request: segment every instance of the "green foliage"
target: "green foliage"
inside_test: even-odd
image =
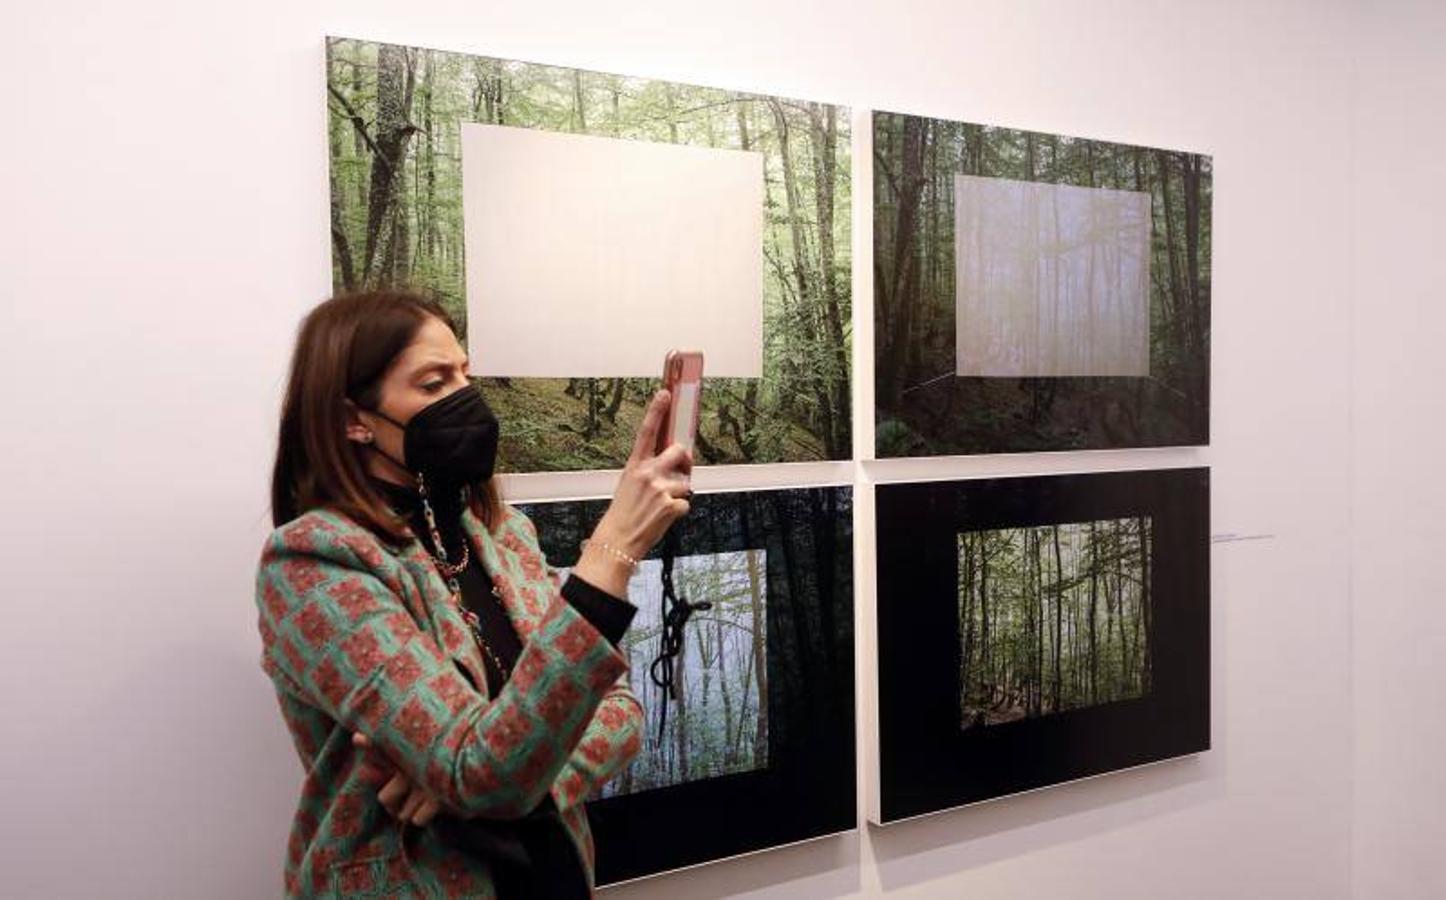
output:
[[[902,456],[913,455],[922,442],[921,438],[905,423],[896,419],[890,419],[879,422],[876,429],[876,443],[878,456]]]
[[[828,105],[483,57],[333,38],[327,45],[334,287],[339,290],[397,284],[421,288],[437,296],[465,332],[466,308],[461,189],[461,125],[473,121],[630,139],[759,151],[764,155],[765,185],[763,378],[754,380],[708,379],[703,393],[698,452],[700,462],[731,463],[845,458],[849,455],[850,223],[849,133],[847,112]],[[514,379],[482,381],[490,403],[507,414],[498,467],[507,472],[621,466],[632,446],[632,430],[649,395],[645,381],[608,379]]]

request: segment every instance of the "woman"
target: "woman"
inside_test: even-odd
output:
[[[627,661],[616,646],[635,611],[624,599],[630,572],[673,522],[688,512],[690,454],[679,445],[652,453],[669,398],[665,390],[654,395],[611,502],[565,582],[545,560],[528,517],[500,500],[492,479],[498,423],[468,377],[468,363],[448,316],[436,303],[403,291],[333,297],[306,316],[294,350],[272,485],[274,531],[263,548],[256,582],[263,667],[271,679],[306,773],[283,874],[287,896],[380,894],[448,897],[591,896],[593,877],[592,841],[581,801],[638,752],[641,708],[628,687]]]

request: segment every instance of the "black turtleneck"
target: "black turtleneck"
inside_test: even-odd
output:
[[[518,820],[461,819],[444,813],[436,816],[432,823],[444,840],[490,861],[499,898],[585,898],[590,895],[581,863],[550,793],[536,809]],[[492,698],[500,691],[522,651],[522,643],[498,598],[491,593],[491,583],[478,552],[467,544],[461,521],[461,497],[451,492],[441,492],[429,499],[449,562],[460,560],[465,545],[469,547],[469,563],[457,578],[464,604],[481,619],[482,640],[487,644],[481,653]],[[637,608],[570,573],[562,588],[562,596],[613,644],[617,644],[630,624]],[[370,480],[435,556],[436,550],[417,489],[374,478]]]

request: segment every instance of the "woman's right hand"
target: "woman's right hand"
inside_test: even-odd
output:
[[[636,559],[645,556],[676,521],[686,515],[690,509],[692,453],[681,445],[673,443],[660,453],[654,453],[657,437],[671,400],[669,392],[664,389],[656,392],[646,411],[631,454],[620,477],[610,505],[595,529],[574,571],[583,579],[616,596],[625,596],[629,571],[617,556],[608,553],[601,543]]]
[[[388,779],[378,793],[379,802],[389,814],[398,819],[419,827],[427,825],[441,809],[437,800],[422,787],[412,782],[404,772],[397,768],[380,751],[376,750],[363,732],[353,732],[352,743],[364,756],[374,772],[373,780]]]

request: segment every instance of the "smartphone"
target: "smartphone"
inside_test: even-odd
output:
[[[671,401],[666,419],[659,431],[656,452],[660,452],[672,443],[678,443],[693,451],[700,409],[700,398],[704,359],[701,351],[675,349],[668,352],[665,358],[663,376],[663,387],[670,391]]]

